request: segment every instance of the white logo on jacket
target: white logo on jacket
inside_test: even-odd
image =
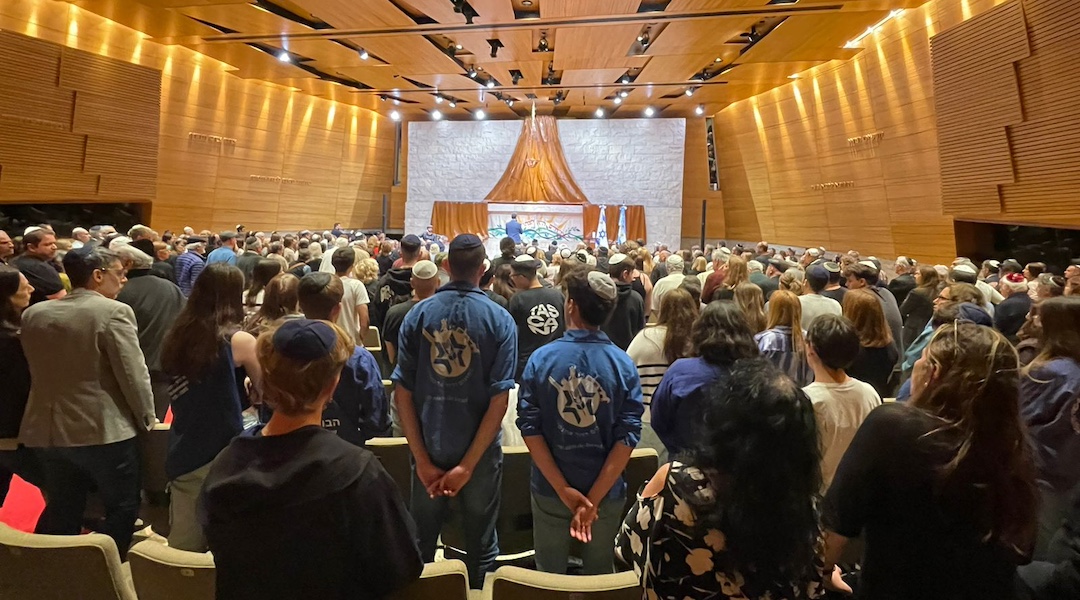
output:
[[[447,319],[443,319],[439,329],[434,331],[423,330],[424,335],[431,343],[430,358],[433,371],[440,376],[448,378],[457,378],[468,370],[474,353],[478,351],[478,347],[463,328],[449,326]]]
[[[610,402],[610,398],[595,377],[588,375],[579,375],[576,366],[571,366],[568,377],[560,382],[549,376],[550,383],[558,390],[558,412],[565,422],[576,427],[583,428],[591,427],[596,421],[595,415],[602,403]]]

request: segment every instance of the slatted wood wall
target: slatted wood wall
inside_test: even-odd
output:
[[[821,245],[838,250],[854,249],[886,258],[902,254],[926,261],[948,260],[956,255],[953,216],[944,208],[938,122],[930,46],[931,38],[1006,4],[1004,0],[933,0],[916,9],[909,9],[863,41],[864,49],[852,60],[830,62],[805,72],[792,83],[733,105],[715,115],[727,238],[745,240],[765,240],[783,245]],[[969,94],[965,102],[973,112],[1008,103],[1010,88],[1001,86],[993,95]],[[1032,58],[1020,60],[1019,90],[1023,109],[1029,111],[1025,95],[1024,61],[1037,59],[1043,52],[1032,42]],[[995,114],[998,131],[1010,131],[1018,113],[1000,108]],[[1077,84],[1062,76],[1043,86],[1043,98],[1062,95],[1048,87]],[[848,139],[881,133],[881,138],[852,148]],[[1077,56],[1077,50],[1064,50],[1060,42],[1051,50],[1062,60]],[[1075,15],[1080,3],[1061,0],[1058,8]],[[965,216],[981,215],[981,220],[1001,216],[991,207]],[[1015,55],[1023,50],[1013,39],[1007,50]],[[1025,2],[1025,13],[1032,13],[1027,4],[1050,4],[1053,0]],[[978,130],[989,131],[990,122],[979,122]],[[979,177],[1001,177],[1000,172],[986,172]],[[1070,211],[1080,219],[1080,208],[1074,204]]]
[[[392,193],[394,123],[371,111],[306,94],[283,86],[236,76],[233,67],[183,47],[157,43],[140,33],[64,2],[49,0],[6,0],[0,3],[0,30],[30,37],[21,41],[32,68],[9,73],[8,47],[0,44],[0,114],[10,113],[12,104],[39,117],[0,118],[0,202],[55,201],[145,202],[150,207],[151,225],[160,230],[189,226],[223,231],[243,222],[250,229],[328,228],[337,220],[351,227],[377,228],[382,222],[382,195]],[[127,73],[152,74],[160,89],[119,79]],[[52,162],[27,169],[24,165],[37,155]],[[78,157],[76,138],[86,139],[84,157]],[[55,128],[53,122],[70,122],[70,134]],[[14,168],[4,162],[12,154],[20,161]],[[96,196],[85,193],[96,179]],[[71,174],[56,177],[61,166]],[[146,107],[159,102],[157,113]]]
[[[711,191],[708,165],[707,140],[707,126],[704,118],[686,118],[686,126],[683,182],[682,235],[684,239],[699,239],[703,220],[701,200],[706,200],[708,206],[704,220],[707,239],[713,240],[722,237],[725,229],[723,204],[721,191]]]

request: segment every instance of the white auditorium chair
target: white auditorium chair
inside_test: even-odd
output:
[[[388,596],[387,600],[463,600],[478,599],[480,595],[480,590],[473,591],[468,588],[468,573],[465,564],[459,560],[445,560],[426,564],[420,579],[400,590]]]
[[[551,574],[510,566],[504,566],[499,568],[487,581],[483,591],[483,600],[640,600],[642,593],[637,576],[631,571],[607,575],[579,576]]]
[[[131,575],[139,600],[214,600],[216,594],[215,587],[215,565],[213,557],[210,553],[198,553],[174,549],[158,541],[148,540],[134,545],[129,552],[128,559]]]
[[[0,600],[137,600],[128,564],[121,563],[115,543],[109,536],[95,533],[67,536],[32,534],[19,531],[0,523]]]

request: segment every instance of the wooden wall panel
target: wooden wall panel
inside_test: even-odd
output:
[[[158,230],[183,228],[225,230],[243,222],[250,230],[329,228],[337,220],[348,227],[375,228],[382,222],[382,195],[391,193],[395,124],[371,111],[298,92],[292,88],[264,81],[241,79],[233,67],[189,48],[155,43],[136,31],[66,3],[49,0],[16,0],[0,4],[0,202],[33,201],[137,201],[150,205],[150,224]],[[33,164],[49,160],[48,170]]]
[[[725,218],[722,194],[711,189],[708,163],[707,140],[707,126],[704,118],[687,118],[685,137],[682,225],[681,231],[683,239],[699,239],[703,220],[701,203],[704,199],[707,204],[705,219],[705,234],[707,240],[714,240],[723,236],[725,229]]]

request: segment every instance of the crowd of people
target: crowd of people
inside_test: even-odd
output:
[[[501,239],[499,256],[489,257],[478,235],[408,234],[398,240],[334,228],[321,232],[158,232],[139,224],[122,233],[110,226],[75,229],[65,238],[44,223],[0,242],[0,503],[13,473],[40,488],[47,502],[37,532],[79,534],[88,493],[97,491],[105,508],[104,531],[126,555],[140,506],[138,437],[160,421],[170,421],[168,456],[170,547],[214,554],[219,597],[382,597],[419,577],[453,511],[460,513],[470,585],[477,589],[496,563],[504,419],[511,414],[532,458],[531,491],[536,569],[596,575],[633,569],[649,598],[801,599],[852,593],[868,599],[1080,598],[1080,259],[1055,274],[1045,263],[957,257],[950,265],[922,265],[903,255],[887,266],[874,257],[721,243],[676,250],[637,239],[613,248]],[[406,437],[412,457],[412,486],[401,491],[364,444],[392,434]],[[662,466],[641,490],[629,489],[623,474],[634,447],[655,448]],[[373,327],[382,343],[379,357],[364,348]]]

